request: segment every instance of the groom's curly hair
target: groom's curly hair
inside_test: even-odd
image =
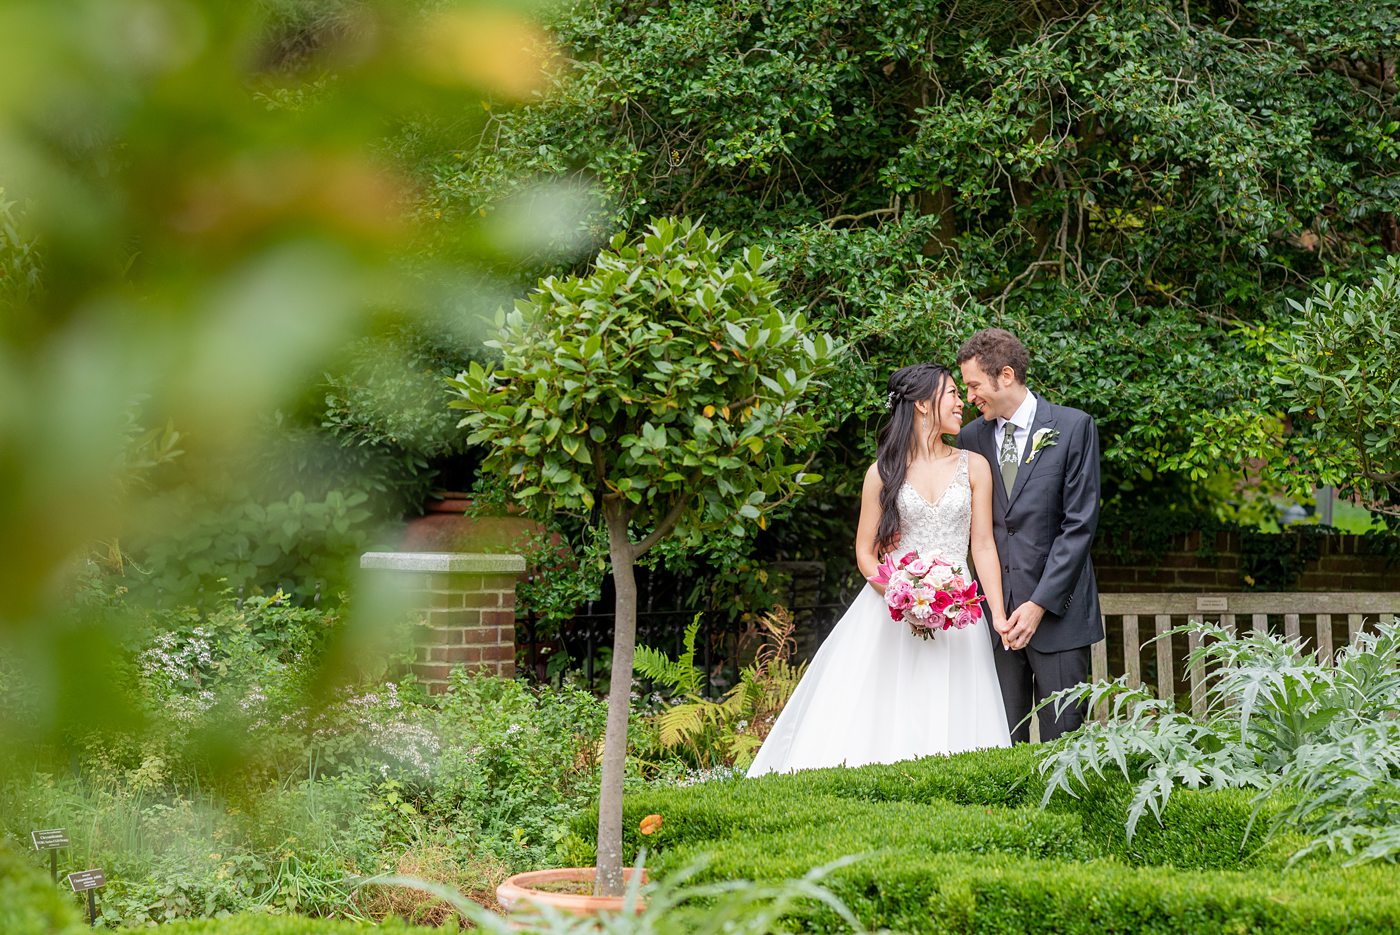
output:
[[[998,377],[1006,366],[1010,366],[1018,382],[1025,385],[1029,363],[1029,354],[1023,343],[1011,332],[997,327],[977,331],[957,350],[956,361],[959,365],[974,358],[985,373],[994,378]]]

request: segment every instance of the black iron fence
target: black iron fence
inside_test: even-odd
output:
[[[698,617],[695,664],[704,673],[706,692],[714,698],[735,683],[755,626],[755,609],[732,606],[697,606],[677,598],[677,588],[662,575],[640,573],[639,578],[639,605],[637,617],[637,643],[676,657],[684,650],[684,631]],[[541,680],[549,680],[568,672],[580,672],[586,683],[601,688],[605,683],[615,628],[610,585],[604,588],[603,599],[586,603],[572,618],[557,625],[546,625],[527,612],[517,622],[517,641],[523,668]],[[770,598],[794,615],[798,659],[810,659],[845,610],[846,602],[820,603],[825,566],[817,561],[776,565],[784,584]]]

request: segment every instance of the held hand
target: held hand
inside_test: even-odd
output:
[[[1037,629],[1044,615],[1044,607],[1029,601],[1020,605],[1012,612],[1007,621],[1007,630],[1003,632],[1003,641],[1008,649],[1016,650],[1023,649],[1030,641]]]
[[[1000,636],[1003,649],[1010,649],[1006,635],[1009,629],[1009,621],[1004,616],[992,618],[992,626],[996,633]]]

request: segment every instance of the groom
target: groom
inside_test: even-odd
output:
[[[994,657],[1013,742],[1030,741],[1028,716],[1035,701],[1090,678],[1090,645],[1104,638],[1097,589],[1090,553],[1099,515],[1100,485],[1098,436],[1092,418],[1078,409],[1055,405],[1028,390],[1025,381],[1030,357],[1022,342],[1007,330],[986,328],[965,341],[957,355],[970,403],[983,415],[961,431],[958,446],[982,453],[993,468],[993,523],[1008,617],[1004,629],[994,639]],[[1051,740],[1082,725],[1086,713],[1082,705],[1069,708],[1057,719],[1051,706],[1039,712],[1040,740]]]

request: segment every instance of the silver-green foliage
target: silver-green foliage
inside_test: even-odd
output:
[[[1264,633],[1237,635],[1223,627],[1196,622],[1174,631],[1201,637],[1187,664],[1202,666],[1206,673],[1206,711],[1200,719],[1176,710],[1173,701],[1155,698],[1146,688],[1130,686],[1125,678],[1079,685],[1046,701],[1060,707],[1077,700],[1108,707],[1107,718],[1090,722],[1051,750],[1039,767],[1047,779],[1044,803],[1058,791],[1070,794],[1115,771],[1135,786],[1125,824],[1130,839],[1145,812],[1159,819],[1175,788],[1257,788],[1256,817],[1267,801],[1279,806],[1267,835],[1294,828],[1314,839],[1296,857],[1321,849],[1345,853],[1357,861],[1400,857],[1400,624],[1384,624],[1374,633],[1364,633],[1329,666],[1296,644]]]

